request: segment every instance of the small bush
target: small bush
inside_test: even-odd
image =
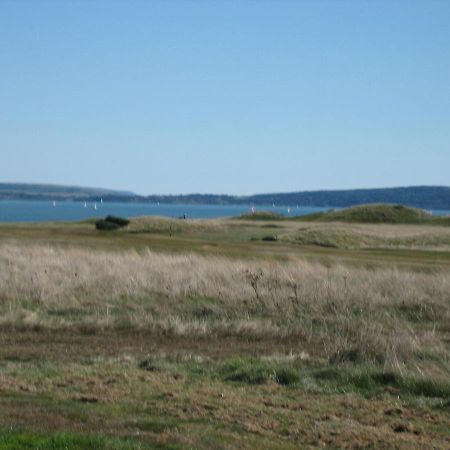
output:
[[[150,357],[141,361],[138,365],[139,368],[148,371],[152,372],[155,371],[159,371],[161,370],[161,366],[160,362],[155,359],[151,357]]]
[[[108,231],[116,230],[120,228],[121,227],[117,224],[106,220],[101,219],[103,220],[98,220],[95,225],[97,230]]]
[[[97,230],[101,230],[108,231],[116,230],[123,227],[127,226],[130,222],[129,220],[125,218],[108,215],[105,219],[98,220],[95,224]]]
[[[275,371],[276,379],[276,380],[279,384],[288,386],[299,382],[300,380],[300,376],[298,371],[292,368],[288,367],[281,367]]]
[[[265,241],[269,241],[274,242],[272,241],[277,241],[278,239],[276,235],[269,235],[262,237],[262,240]]]
[[[241,358],[232,358],[226,362],[222,369],[225,380],[232,381],[242,382],[250,384],[261,384],[267,381],[271,377],[271,372],[267,364],[261,362],[251,358]]]
[[[285,365],[273,364],[253,358],[240,358],[239,357],[229,359],[222,368],[222,373],[225,380],[245,383],[250,384],[262,384],[271,380],[281,385],[291,385],[297,383],[300,379],[299,373],[294,369]]]
[[[114,216],[108,215],[105,220],[112,223],[116,224],[120,227],[123,227],[129,225],[130,221],[128,219],[116,216]]]

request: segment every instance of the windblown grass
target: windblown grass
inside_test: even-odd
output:
[[[147,329],[159,333],[192,336],[206,336],[212,334],[251,336],[294,336],[313,347],[316,353],[336,362],[351,361],[368,361],[393,364],[406,361],[426,347],[441,351],[443,347],[437,331],[449,329],[450,277],[447,271],[431,273],[414,273],[393,268],[372,270],[339,265],[329,268],[297,259],[285,262],[230,259],[190,254],[172,255],[150,252],[107,252],[37,246],[3,245],[0,249],[0,281],[1,323],[14,326],[73,327],[103,328],[108,327]]]

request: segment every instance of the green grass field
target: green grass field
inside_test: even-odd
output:
[[[95,231],[94,221],[76,223],[0,224],[0,449],[67,449],[302,448],[450,448],[450,227],[432,223],[384,224],[350,222],[282,220],[265,217],[197,221],[156,218],[134,218],[128,227],[114,231]]]

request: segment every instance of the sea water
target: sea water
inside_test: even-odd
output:
[[[184,217],[189,218],[209,218],[234,217],[252,211],[252,205],[215,205],[193,204],[163,204],[128,202],[86,202],[64,201],[0,200],[0,222],[34,222],[57,221],[79,221],[92,218],[103,217],[107,215],[113,215],[126,217],[147,216],[162,216],[174,218]],[[328,207],[275,206],[254,206],[255,211],[270,211],[293,217],[332,209]]]

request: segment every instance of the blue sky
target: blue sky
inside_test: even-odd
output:
[[[418,185],[450,185],[450,1],[292,1],[220,0],[200,1],[0,1],[0,181],[43,182],[128,189],[142,194],[195,192],[243,194],[322,189]]]

